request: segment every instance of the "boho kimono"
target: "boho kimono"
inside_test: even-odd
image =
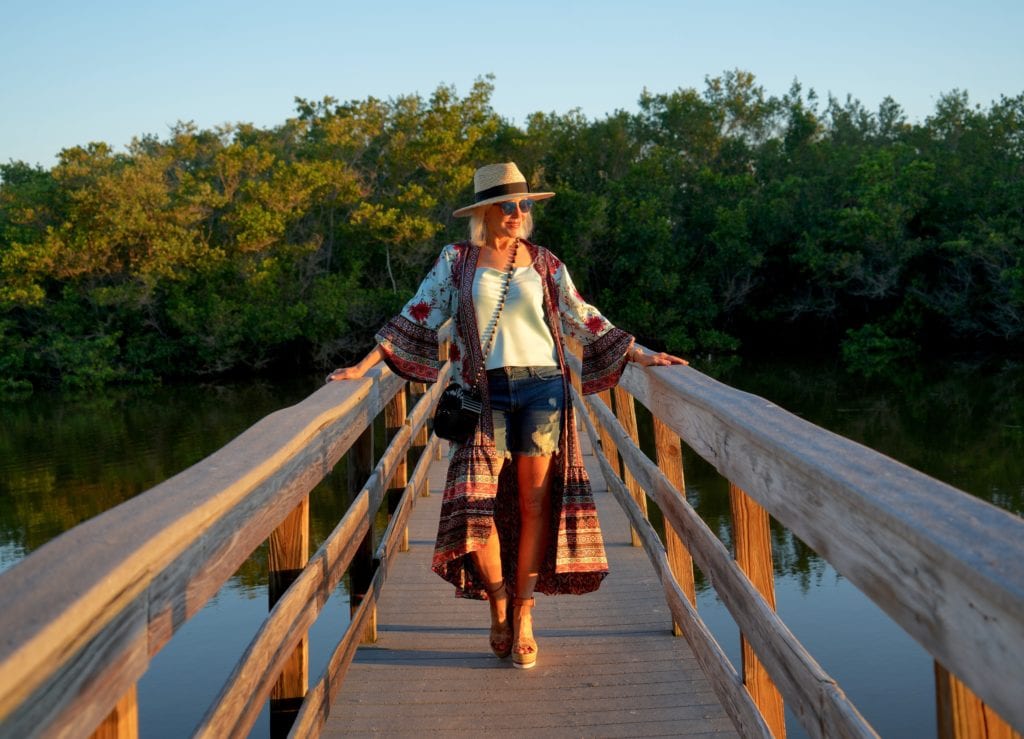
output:
[[[500,540],[503,572],[508,583],[515,583],[519,522],[517,481],[511,464],[502,466],[493,441],[493,422],[486,381],[479,388],[484,406],[481,420],[470,441],[453,447],[444,490],[432,569],[456,587],[456,596],[485,599],[485,588],[469,553],[485,545],[493,516]],[[472,288],[480,247],[465,243],[446,245],[414,296],[375,336],[391,369],[411,381],[436,382],[440,367],[437,330],[450,318],[455,316],[455,334],[449,353],[456,383],[472,387],[484,362],[472,298]],[[609,570],[589,480],[582,464],[567,371],[562,375],[565,402],[551,488],[552,518],[547,549],[535,590],[547,594],[571,593],[580,594],[596,590]],[[584,393],[599,392],[616,384],[624,368],[634,337],[612,325],[579,295],[563,263],[545,248],[523,241],[544,284],[544,317],[554,339],[560,366],[565,367],[563,335],[575,337],[584,346],[582,387]]]

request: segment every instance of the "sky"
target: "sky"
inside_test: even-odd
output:
[[[494,74],[492,104],[498,114],[521,126],[531,113],[580,111],[593,120],[618,110],[635,111],[643,89],[662,94],[682,88],[704,89],[705,79],[736,68],[752,73],[769,95],[783,96],[795,80],[820,98],[853,96],[873,112],[887,95],[900,104],[911,121],[924,121],[942,94],[961,89],[985,109],[1000,97],[1024,95],[1024,0],[845,0],[735,0],[731,2],[646,0],[486,3],[399,0],[258,2],[107,0],[0,0],[0,164],[14,159],[51,168],[62,149],[101,140],[120,150],[142,134],[165,139],[175,122],[191,121],[203,129],[240,121],[270,128],[295,115],[295,98],[353,100],[417,94],[427,97],[442,83],[464,96],[478,77]]]

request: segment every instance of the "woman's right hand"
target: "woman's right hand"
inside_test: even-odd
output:
[[[325,382],[329,383],[334,381],[358,379],[366,373],[360,369],[360,365],[354,365],[349,367],[334,369],[327,377]]]
[[[327,376],[326,381],[328,383],[335,381],[359,379],[365,375],[367,371],[383,359],[384,355],[378,344],[358,363],[349,367],[335,369]]]

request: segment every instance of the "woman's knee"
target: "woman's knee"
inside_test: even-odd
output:
[[[539,520],[544,518],[549,508],[549,500],[547,495],[520,495],[520,515],[523,519],[528,520],[535,519]]]

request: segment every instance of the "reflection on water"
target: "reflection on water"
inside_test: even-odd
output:
[[[67,529],[166,479],[218,449],[262,416],[302,399],[319,386],[320,377],[285,383],[247,383],[117,391],[86,397],[43,395],[0,404],[0,571]],[[869,385],[825,364],[763,362],[697,367],[736,387],[767,398],[802,417],[862,443],[1020,515],[1024,505],[1024,368],[1010,365],[993,370],[942,365],[927,371],[909,371],[895,383]],[[784,621],[884,737],[935,734],[931,659],[869,601],[796,537],[773,522],[772,536],[778,607]],[[140,683],[140,719],[144,737],[176,737],[189,733],[217,692],[266,612],[266,546],[256,550],[215,598],[161,651]],[[727,484],[708,464],[683,448],[688,499],[728,546],[732,539]],[[311,494],[311,546],[317,547],[334,527],[349,502],[342,470],[336,471]],[[348,618],[344,585],[311,632],[310,675],[315,678]],[[699,611],[736,665],[740,663],[737,627],[698,571]],[[639,412],[642,437],[651,435],[649,416]],[[267,734],[266,716],[257,721],[254,737]],[[791,717],[787,722],[791,737],[805,735]]]
[[[67,397],[39,394],[22,401],[4,402],[0,414],[0,541],[17,545],[30,552],[63,531],[118,504],[204,458],[270,411],[301,399],[310,389],[294,382],[289,386],[252,383],[229,387],[211,385],[111,391],[101,395]]]

